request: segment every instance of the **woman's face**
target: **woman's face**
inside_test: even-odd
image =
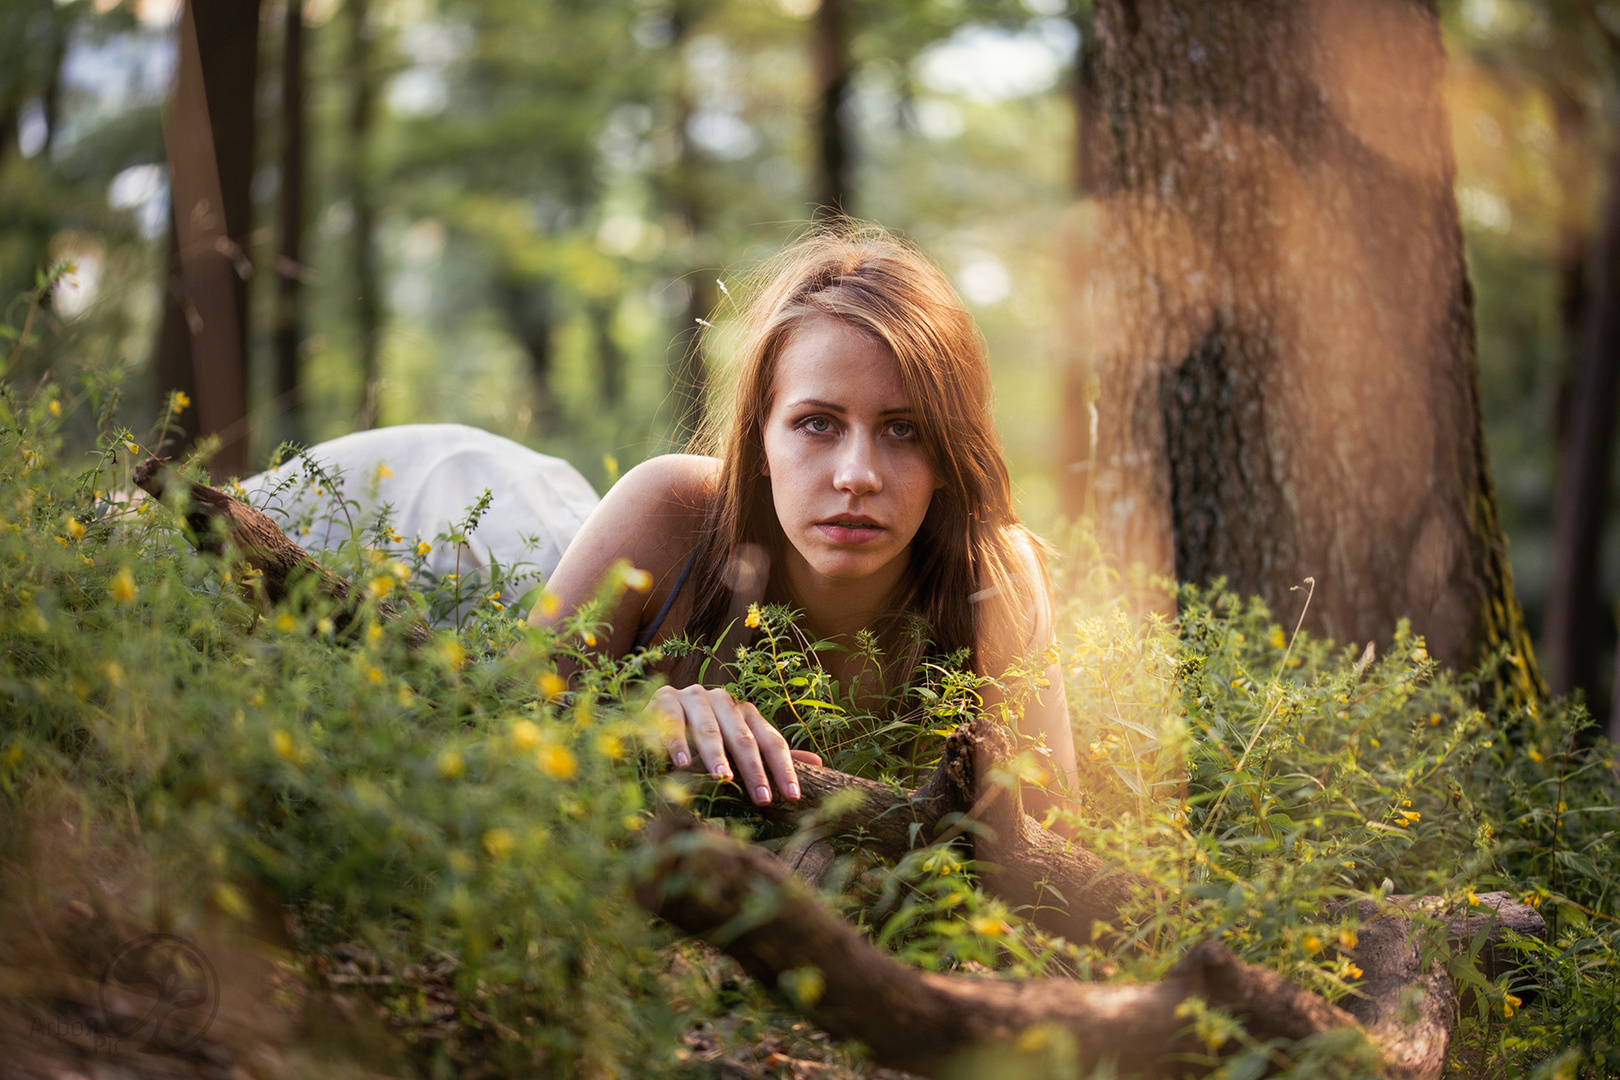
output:
[[[764,424],[764,451],[777,517],[789,543],[790,579],[806,571],[827,583],[867,578],[881,573],[890,588],[905,568],[909,547],[940,484],[929,463],[919,437],[913,404],[900,381],[899,366],[888,347],[865,332],[828,317],[818,315],[794,329],[776,360],[773,404]]]

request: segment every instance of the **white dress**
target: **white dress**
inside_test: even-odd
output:
[[[432,545],[424,567],[439,577],[460,571],[466,581],[487,574],[491,563],[518,567],[500,592],[508,605],[550,576],[571,540],[600,499],[587,480],[565,460],[540,454],[507,438],[461,424],[411,424],[357,432],[312,447],[278,467],[242,481],[250,503],[268,513],[299,545],[316,552],[340,546],[356,531],[366,544],[410,551],[423,541]],[[441,534],[454,533],[486,489],[492,494],[489,507],[458,553],[456,545],[436,540]],[[398,541],[377,545],[370,537],[385,506]],[[314,461],[327,476],[339,479],[340,496],[308,467]],[[346,515],[339,498],[350,503]]]

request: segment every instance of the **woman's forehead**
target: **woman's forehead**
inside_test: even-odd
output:
[[[788,406],[807,399],[846,408],[887,412],[910,410],[912,403],[901,376],[900,367],[889,347],[867,331],[830,317],[817,315],[807,319],[791,331],[777,357],[774,376],[775,404]]]

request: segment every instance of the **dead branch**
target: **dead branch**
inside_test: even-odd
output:
[[[821,982],[820,994],[798,993],[800,1008],[834,1036],[864,1042],[879,1063],[937,1076],[951,1058],[968,1051],[992,1048],[1015,1054],[1018,1037],[1038,1027],[1061,1030],[1074,1039],[1084,1069],[1112,1058],[1120,1071],[1182,1076],[1208,1071],[1208,1049],[1191,1036],[1176,1008],[1193,995],[1246,1019],[1254,1038],[1294,1040],[1353,1023],[1353,1018],[1270,971],[1245,964],[1220,944],[1206,943],[1191,951],[1161,984],[1105,985],[1053,979],[1016,982],[917,972],[887,958],[821,903],[775,857],[689,820],[666,818],[655,825],[653,862],[636,898],[645,908],[685,930],[705,937],[737,959],[749,974],[769,987],[784,986],[783,974],[817,969]]]
[[[1440,1078],[1456,1018],[1455,991],[1438,960],[1425,965],[1413,913],[1445,914],[1434,901],[1362,903],[1359,941],[1351,952],[1364,973],[1345,1009],[1336,1007],[1266,969],[1247,964],[1216,942],[1197,945],[1156,985],[1099,985],[1054,978],[1017,982],[919,973],[886,957],[814,897],[781,860],[688,819],[665,818],[650,832],[651,862],[635,897],[647,910],[723,949],[765,986],[781,988],[805,1014],[835,1036],[866,1043],[879,1063],[929,1075],[958,1072],[964,1053],[987,1054],[1000,1067],[1041,1040],[1019,1039],[1036,1028],[1067,1033],[1086,1070],[1110,1059],[1121,1073],[1198,1076],[1213,1069],[1216,1058],[1191,1033],[1191,1019],[1178,1008],[1194,997],[1243,1021],[1251,1041],[1296,1040],[1339,1028],[1368,1037],[1389,1077]],[[1538,914],[1498,893],[1479,898],[1492,915],[1475,908],[1452,916],[1448,938],[1463,941],[1493,918],[1485,956],[1511,932],[1545,933]],[[805,994],[804,971],[819,973],[819,993]],[[1244,1045],[1234,1041],[1221,1049],[1229,1054]]]
[[[333,618],[340,631],[354,618],[361,598],[349,581],[330,571],[285,535],[269,516],[214,487],[177,478],[161,458],[149,458],[133,471],[134,483],[160,502],[177,489],[186,499],[183,511],[193,545],[202,552],[223,557],[230,549],[259,574],[264,596],[273,605],[291,597],[295,583],[312,578],[319,593],[340,602]],[[420,623],[413,623],[407,634],[407,643],[414,648],[432,640],[428,628]],[[375,606],[380,620],[389,622],[404,616],[384,600]]]
[[[1091,940],[1094,926],[1116,924],[1120,909],[1131,899],[1133,883],[1149,889],[1150,883],[1044,827],[1023,812],[1017,779],[996,770],[993,764],[1013,759],[1012,735],[982,715],[961,725],[946,741],[939,765],[929,779],[913,793],[815,765],[795,765],[802,794],[799,803],[775,802],[757,811],[784,826],[795,827],[836,798],[843,811],[815,826],[815,835],[850,839],[863,850],[894,862],[910,851],[958,834],[969,837],[987,891],[1027,914],[1044,931],[1082,944]]]

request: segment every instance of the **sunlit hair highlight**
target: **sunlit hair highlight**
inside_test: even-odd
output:
[[[746,544],[762,544],[775,562],[785,542],[764,473],[763,429],[772,407],[776,363],[793,332],[807,320],[825,315],[872,335],[892,352],[915,413],[920,442],[942,487],[937,490],[912,545],[911,569],[890,607],[895,617],[920,616],[932,642],[929,651],[940,656],[985,641],[986,619],[1011,619],[1010,625],[993,629],[1027,643],[1044,581],[1027,581],[1026,565],[1040,567],[1038,542],[1020,524],[1012,506],[1009,476],[993,423],[991,383],[984,348],[975,324],[943,274],[915,248],[876,226],[843,221],[817,227],[764,265],[753,277],[740,314],[738,358],[729,408],[712,412],[691,445],[691,451],[715,456],[722,462],[698,547],[693,615],[688,624],[694,640],[717,642],[733,606],[726,570]],[[907,645],[878,627],[887,648]]]

